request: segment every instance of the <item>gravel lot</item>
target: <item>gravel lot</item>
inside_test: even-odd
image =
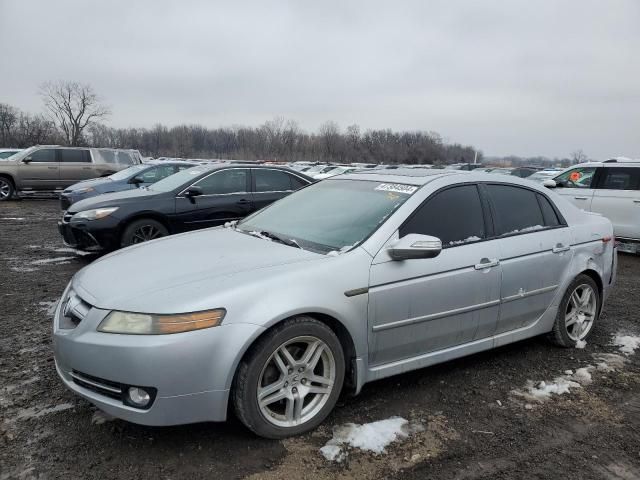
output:
[[[417,479],[528,478],[640,479],[640,351],[624,357],[625,363],[614,371],[592,370],[592,382],[541,403],[512,392],[525,389],[528,380],[550,382],[567,370],[599,363],[594,357],[604,353],[621,353],[611,342],[617,332],[640,334],[640,257],[620,256],[618,284],[603,313],[601,320],[585,349],[561,349],[552,346],[542,337],[367,385],[360,397],[345,399],[319,430],[310,434],[281,442],[258,439],[246,431],[235,418],[224,424],[204,424],[167,428],[148,428],[105,418],[88,403],[65,390],[55,373],[51,343],[51,308],[73,274],[96,257],[64,249],[55,226],[60,213],[56,200],[24,200],[0,205],[0,479],[17,478],[291,478],[413,478]],[[398,415],[424,427],[403,442],[393,443],[382,456],[350,448],[344,462],[334,464],[324,459],[318,451],[332,436],[332,428],[349,422],[362,423],[385,419]]]

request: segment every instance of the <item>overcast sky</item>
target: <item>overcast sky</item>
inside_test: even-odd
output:
[[[640,0],[532,0],[354,1],[177,1],[0,0],[0,101],[34,113],[43,110],[37,87],[46,80],[69,79],[91,84],[114,111],[107,124],[118,127],[198,123],[211,127],[239,124],[256,126],[277,115],[296,120],[305,130],[315,130],[325,120],[335,120],[343,128],[356,122],[364,129],[437,130],[445,139],[472,145],[488,154],[566,156],[580,147],[592,158],[622,155],[640,158]]]

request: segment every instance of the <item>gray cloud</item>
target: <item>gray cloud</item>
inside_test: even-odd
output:
[[[91,83],[112,107],[111,126],[150,126],[154,123],[200,123],[210,126],[238,124],[256,125],[277,115],[293,118],[310,131],[329,118],[343,126],[357,122],[361,127],[437,131],[450,140],[473,144],[487,153],[562,156],[579,147],[596,159],[615,154],[640,157],[640,64],[638,60],[640,3],[635,0],[462,1],[245,2],[86,1],[0,0],[0,49],[3,66],[0,76],[0,100],[32,112],[42,109],[37,86],[47,80],[70,79]]]

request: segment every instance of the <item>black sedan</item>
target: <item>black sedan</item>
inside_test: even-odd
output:
[[[110,250],[181,232],[215,226],[239,219],[313,182],[311,178],[288,168],[256,164],[209,164],[187,169],[166,178],[148,187],[120,192],[106,194],[74,203],[64,214],[58,227],[66,245],[85,250]]]

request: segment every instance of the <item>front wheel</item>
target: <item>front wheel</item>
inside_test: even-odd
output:
[[[580,342],[585,341],[591,333],[600,313],[601,303],[598,287],[592,278],[584,274],[580,274],[572,282],[565,293],[560,305],[551,335],[552,341],[562,347],[574,347]]]
[[[11,199],[14,194],[15,190],[12,181],[5,177],[0,177],[0,201],[6,201]]]
[[[277,439],[300,434],[318,426],[334,408],[342,388],[345,370],[344,354],[339,339],[328,326],[310,317],[299,317],[288,320],[277,326],[261,338],[239,365],[234,382],[233,401],[237,416],[253,432],[264,437]]]
[[[163,237],[168,235],[169,233],[166,227],[158,221],[151,219],[140,219],[134,221],[126,227],[122,235],[121,242],[121,246],[125,247],[136,244],[141,243]]]

